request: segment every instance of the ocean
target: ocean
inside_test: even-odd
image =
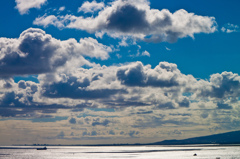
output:
[[[51,146],[47,147],[47,150],[36,150],[36,147],[20,146],[16,147],[0,147],[0,158],[3,159],[240,159],[240,146],[206,146],[197,145],[193,146],[133,146],[73,146]]]

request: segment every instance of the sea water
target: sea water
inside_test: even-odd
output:
[[[77,147],[69,146],[49,146],[47,150],[36,150],[36,147],[0,147],[0,158],[3,159],[240,159],[240,146],[187,146],[97,146],[81,146]],[[196,154],[196,156],[193,155]]]

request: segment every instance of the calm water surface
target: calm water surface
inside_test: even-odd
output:
[[[232,147],[230,146],[226,147],[210,146],[212,147],[205,146],[183,147],[144,146],[131,146],[97,147],[65,147],[49,146],[47,150],[43,150],[39,151],[32,147],[11,147],[14,148],[21,148],[19,149],[5,149],[3,146],[0,150],[0,158],[3,159],[130,159],[176,159],[215,159],[219,158],[222,159],[240,159],[240,146],[236,146]],[[196,152],[197,156],[193,156]]]

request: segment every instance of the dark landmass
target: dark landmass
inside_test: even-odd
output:
[[[180,140],[166,140],[159,142],[151,143],[147,145],[179,145],[196,144],[240,144],[240,131],[232,131],[234,132],[230,132],[219,134],[218,134],[207,136],[198,137],[186,139]]]
[[[191,138],[180,140],[166,140],[158,142],[152,143],[143,144],[139,143],[131,144],[106,144],[88,145],[83,144],[75,145],[64,145],[58,144],[54,145],[48,144],[42,144],[26,145],[28,144],[22,145],[13,145],[16,146],[134,146],[153,145],[169,145],[167,146],[174,145],[179,145],[177,146],[184,145],[193,145],[216,146],[222,146],[220,145],[229,146],[240,146],[240,131],[232,131],[234,132],[229,132],[225,133],[212,135],[199,137]],[[0,147],[0,149],[3,148],[7,148],[5,147]],[[9,148],[13,148],[15,147],[11,147]]]

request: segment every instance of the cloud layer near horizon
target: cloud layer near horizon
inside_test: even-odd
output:
[[[98,140],[111,137],[124,138],[150,137],[155,134],[147,131],[154,130],[165,125],[171,125],[168,130],[171,135],[176,136],[183,135],[179,126],[187,130],[189,126],[194,127],[201,127],[200,125],[208,125],[207,128],[213,131],[219,130],[231,129],[229,123],[234,121],[235,125],[240,125],[240,121],[235,117],[239,115],[239,104],[240,76],[229,72],[224,72],[220,74],[213,74],[209,81],[205,80],[198,80],[191,75],[186,75],[181,73],[176,64],[165,62],[160,62],[157,66],[153,68],[149,65],[144,65],[140,62],[131,62],[133,63],[124,64],[117,66],[95,66],[89,69],[79,68],[66,72],[62,70],[40,75],[38,77],[39,83],[28,81],[23,81],[15,82],[11,79],[0,79],[0,86],[1,90],[0,103],[0,117],[13,117],[21,119],[27,118],[33,122],[66,122],[63,127],[67,130],[70,126],[72,132],[70,136],[66,134],[66,130],[61,130],[65,134],[60,136],[56,134],[55,136],[47,139],[52,140],[56,139],[69,140],[73,139],[80,140]],[[61,117],[57,117],[63,110],[75,115],[67,120],[65,116]],[[69,114],[64,112],[62,115]]]

